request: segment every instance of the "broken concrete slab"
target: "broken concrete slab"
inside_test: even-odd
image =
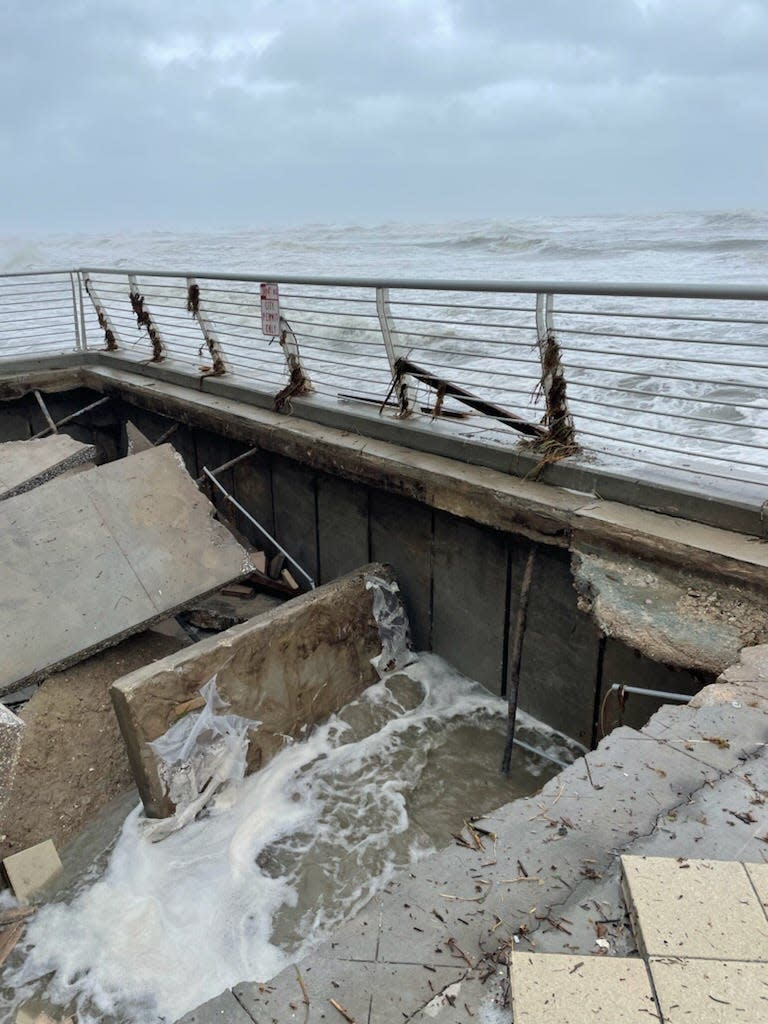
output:
[[[392,573],[386,566],[373,564],[327,584],[266,613],[120,679],[112,686],[111,695],[140,795],[149,817],[168,817],[175,810],[158,776],[158,757],[149,746],[186,713],[201,708],[200,689],[215,676],[218,695],[230,705],[230,713],[262,723],[250,736],[247,765],[250,771],[262,766],[283,747],[287,737],[299,737],[308,726],[329,716],[379,678],[370,660],[383,650],[378,627],[373,615],[373,591],[366,587],[371,577],[392,581]]]
[[[512,1003],[515,1024],[542,1024],[545,1020],[564,1024],[591,1024],[596,1020],[605,1020],[615,1024],[637,1024],[647,1016],[657,1020],[656,1005],[645,965],[640,959],[572,956],[555,954],[536,954],[518,952],[512,955],[510,963],[510,979]]]
[[[1,863],[16,898],[22,905],[28,904],[30,899],[58,875],[62,868],[62,864],[53,842],[48,840],[6,858]]]
[[[22,720],[2,703],[0,703],[0,835],[5,832],[4,823],[4,808],[10,793],[15,774],[22,742],[23,724]]]
[[[768,920],[743,865],[737,861],[687,860],[670,857],[622,856],[622,866],[624,895],[639,947],[647,957],[705,958],[717,960],[750,960],[768,963]]]
[[[695,670],[719,673],[736,661],[743,647],[762,643],[768,639],[768,610],[765,593],[747,585],[735,585],[708,578],[703,575],[612,553],[585,548],[573,551],[572,565],[580,609],[591,613],[606,636],[617,638],[660,664]]]
[[[0,501],[28,491],[73,469],[95,464],[96,449],[93,445],[83,444],[65,434],[55,434],[45,438],[0,443]]]
[[[0,634],[4,655],[0,671],[0,695],[8,693],[57,669],[63,668],[185,607],[189,602],[253,571],[246,552],[223,525],[213,519],[214,508],[193,482],[171,445],[165,445],[66,479],[56,480],[0,504],[0,562],[5,566],[0,583]]]

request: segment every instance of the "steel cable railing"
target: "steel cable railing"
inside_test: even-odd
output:
[[[262,331],[261,278],[250,276],[104,269],[0,275],[0,359],[108,348],[115,360],[166,363],[195,378],[223,375],[272,398],[283,411],[299,401],[352,405],[360,414],[411,420],[451,438],[504,448],[522,445],[546,462],[574,456],[603,468],[616,463],[693,474],[699,479],[765,487],[768,478],[768,289],[536,283],[343,280],[293,277],[280,283],[278,329],[267,337]]]

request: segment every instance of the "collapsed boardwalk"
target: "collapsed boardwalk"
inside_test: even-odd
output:
[[[310,957],[265,984],[247,980],[184,1017],[183,1024],[289,1022],[305,1018],[311,1024],[339,1017],[329,1002],[335,999],[358,1023],[399,1024],[404,1020],[469,1024],[484,1001],[506,1002],[506,963],[512,950],[589,955],[633,953],[635,947],[621,891],[620,856],[626,854],[764,862],[768,847],[768,645],[743,651],[741,661],[698,695],[687,708],[664,706],[641,731],[621,728],[547,784],[537,796],[507,805],[484,821],[483,849],[456,845],[420,863],[408,877],[398,879]]]

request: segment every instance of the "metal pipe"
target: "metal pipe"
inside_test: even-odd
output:
[[[316,589],[316,584],[314,580],[285,549],[223,486],[207,468],[203,466],[203,474],[212,482],[228,501],[256,527],[260,532],[290,563],[308,582],[311,589]]]
[[[43,434],[48,433],[49,428],[54,434],[57,433],[57,425],[52,418],[46,406],[39,390],[35,390],[34,393],[40,408],[49,425],[47,429],[42,432]]]
[[[486,292],[535,294],[542,292],[561,294],[599,296],[762,301],[768,300],[768,288],[755,286],[693,284],[682,286],[654,283],[643,284],[542,281],[521,281],[452,279],[401,279],[345,277],[237,274],[221,272],[100,268],[80,268],[82,273],[124,276],[130,273],[144,277],[171,278],[197,278],[243,282],[374,289],[385,288],[406,290]]]
[[[111,400],[111,396],[106,396],[82,408],[77,411],[66,416],[54,424],[54,432],[57,432],[57,429],[75,419],[79,416],[93,409],[102,405]],[[32,439],[37,439],[47,434],[49,428],[46,429],[33,435]]]
[[[610,688],[611,692],[619,692],[657,698],[661,700],[671,700],[683,703],[689,703],[692,699],[693,695],[689,695],[666,691],[648,689],[620,684],[613,684]]]

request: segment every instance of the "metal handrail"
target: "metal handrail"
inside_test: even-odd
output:
[[[371,417],[411,419],[447,438],[507,449],[523,440],[544,464],[575,454],[580,439],[588,453],[636,467],[641,479],[655,468],[674,469],[708,480],[764,488],[768,478],[768,448],[761,443],[768,426],[768,308],[724,307],[710,303],[768,303],[768,287],[747,285],[465,280],[311,276],[93,267],[0,273],[0,357],[108,348],[110,359],[132,364],[162,361],[198,386],[199,380],[216,375],[273,400],[277,411],[308,411],[319,403],[359,404],[359,424]],[[263,282],[281,285],[281,327],[274,344],[261,333],[259,287]],[[597,300],[568,302],[557,308],[561,295]]]

